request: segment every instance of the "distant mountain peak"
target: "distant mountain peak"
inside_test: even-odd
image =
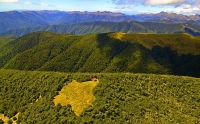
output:
[[[116,13],[108,11],[98,11],[94,12],[82,11],[69,11],[66,13],[73,14],[82,14],[95,15],[104,15],[117,16],[127,16],[125,14],[121,13]]]

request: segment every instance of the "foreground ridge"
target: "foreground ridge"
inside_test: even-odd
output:
[[[17,122],[22,123],[100,123],[152,123],[156,122],[161,123],[165,120],[165,123],[199,123],[199,95],[200,79],[196,78],[181,76],[146,74],[118,73],[65,73],[51,72],[29,71],[5,70],[0,70],[1,93],[0,97],[1,113],[10,118],[20,112]],[[72,109],[73,106],[60,106],[59,103],[56,107],[52,101],[54,98],[62,88],[64,86],[69,86],[72,81],[76,80],[80,82],[90,81],[91,77],[97,77],[100,82],[93,90],[93,95],[95,96],[95,100],[92,105],[84,109],[80,116],[76,116]],[[76,92],[76,90],[70,89],[70,92]]]

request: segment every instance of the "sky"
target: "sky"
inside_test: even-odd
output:
[[[0,0],[0,11],[24,10],[50,10],[71,11],[88,11],[92,12],[99,11],[105,11],[118,12],[130,15],[149,13],[155,13],[164,12],[182,14],[187,15],[191,15],[200,14],[200,0]]]

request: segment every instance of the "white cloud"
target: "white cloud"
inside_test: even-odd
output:
[[[114,7],[114,9],[125,9],[127,7],[123,6],[118,6]]]
[[[0,0],[0,2],[6,2],[17,3],[19,1],[17,0]]]
[[[29,2],[24,2],[24,4],[31,5],[33,3]]]
[[[166,12],[173,13],[184,14],[182,13],[186,14],[190,14],[188,15],[194,14],[200,11],[200,9],[196,7],[185,8],[183,7],[179,7],[175,8],[168,8],[164,10]],[[188,7],[189,7],[189,6],[188,5]]]
[[[134,7],[134,5],[130,5],[126,8],[131,9],[135,8]]]
[[[112,0],[113,3],[119,5],[132,5],[138,3],[140,3],[144,0]]]
[[[45,3],[41,3],[42,6],[49,6],[49,5]]]
[[[146,2],[146,4],[155,5],[168,5],[179,4],[187,1],[185,0],[146,0],[145,4]]]
[[[183,4],[183,8],[186,9],[190,9],[192,6],[193,5],[187,4]]]
[[[113,8],[118,10],[122,9],[120,10],[127,9],[125,10],[129,9],[133,9],[134,7],[134,5],[118,5],[115,7]]]
[[[190,1],[188,0],[112,0],[113,3],[119,5],[125,4],[130,5],[142,4],[145,5],[145,4],[150,5],[175,5],[179,4]]]

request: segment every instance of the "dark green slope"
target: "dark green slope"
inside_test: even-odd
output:
[[[33,72],[26,71],[0,70],[0,113],[3,113],[10,118],[19,112],[18,123],[35,123],[33,124],[49,123],[53,124],[68,123],[85,124],[94,123],[114,124],[131,123],[192,123],[196,124],[200,122],[199,118],[200,109],[199,111],[200,102],[199,93],[200,83],[200,79],[188,77],[182,77],[162,75],[142,74],[120,73],[60,73],[32,71]],[[75,115],[70,106],[55,106],[53,102],[54,98],[62,88],[64,86],[68,84],[73,80],[77,80],[78,82],[89,81],[93,75],[99,79],[99,84],[94,88],[93,93],[96,99],[89,108],[84,109],[79,118]]]
[[[0,50],[0,67],[1,67],[8,61],[14,57],[16,55],[32,48],[38,44],[43,42],[46,41],[50,40],[50,38],[57,38],[54,36],[60,36],[54,33],[45,32],[41,33],[43,32],[37,32],[39,33],[35,33],[29,34],[24,37],[17,38],[17,39],[11,42],[10,42],[7,44],[1,49]]]
[[[60,54],[69,47],[72,43],[73,42],[81,38],[79,36],[63,35],[59,35],[53,36],[56,34],[53,34],[48,38],[49,35],[51,35],[51,33],[41,33],[45,39],[40,39],[41,42],[39,43],[35,46],[25,50],[24,52],[19,51],[21,52],[16,51],[17,55],[12,58],[9,63],[8,63],[4,66],[7,67],[7,66],[10,68],[24,70],[34,70],[39,68],[45,63],[48,61],[49,61]],[[32,40],[32,44],[33,43],[38,41]],[[28,35],[27,37],[29,37]]]
[[[133,34],[115,33],[87,35],[78,36],[74,35],[55,34],[47,32],[36,32],[38,33],[33,33],[20,38],[10,43],[3,48],[7,50],[7,52],[2,51],[1,54],[3,54],[0,59],[2,63],[1,66],[6,69],[34,70],[51,71],[74,72],[122,72],[145,73],[158,73],[165,74],[186,75],[200,77],[200,68],[199,64],[200,58],[200,41],[199,37],[193,37],[186,34],[168,35],[146,34]]]

